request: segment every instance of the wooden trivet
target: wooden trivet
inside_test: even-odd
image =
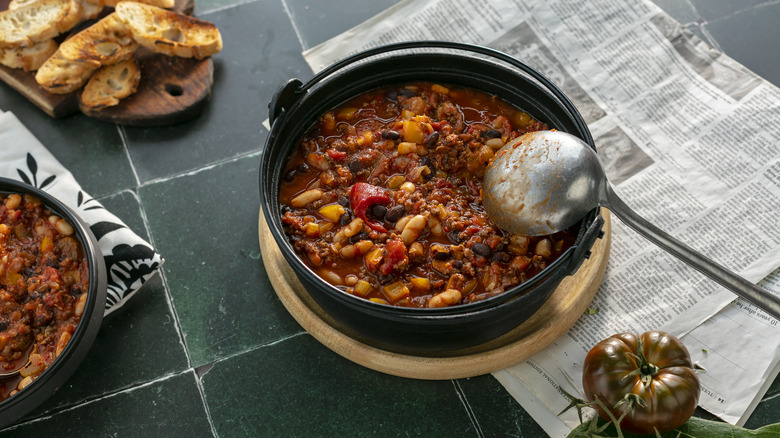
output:
[[[287,310],[302,327],[320,342],[333,351],[351,361],[379,372],[409,378],[432,380],[455,379],[482,375],[508,367],[529,358],[549,345],[568,330],[587,309],[602,281],[609,257],[611,238],[611,223],[608,211],[601,209],[605,222],[603,228],[604,236],[593,244],[590,258],[585,260],[575,275],[566,277],[544,305],[534,315],[512,331],[492,341],[470,348],[455,356],[433,357],[400,354],[382,350],[358,341],[348,335],[349,331],[322,310],[300,283],[275,242],[261,210],[259,217],[259,238],[262,257],[267,273],[277,295]]]

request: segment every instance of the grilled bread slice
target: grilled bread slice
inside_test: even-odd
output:
[[[58,46],[54,40],[48,40],[35,44],[29,47],[22,47],[0,48],[0,63],[8,67],[16,69],[22,69],[25,71],[32,71],[36,70],[57,50]]]
[[[120,19],[125,22],[132,31],[133,37],[140,45],[156,52],[171,56],[190,57],[201,59],[217,53],[222,49],[222,37],[216,26],[208,22],[153,6],[131,1],[121,1],[116,5],[115,12]]]
[[[47,91],[54,94],[66,94],[74,91],[83,86],[94,72],[100,67],[100,63],[96,61],[82,60],[71,60],[64,58],[59,50],[43,63],[36,73],[35,78],[39,85]]]
[[[128,97],[136,91],[140,81],[141,73],[140,69],[136,61],[132,58],[100,68],[89,80],[82,91],[81,97],[81,101],[84,106],[94,110],[117,105],[121,99]]]
[[[130,58],[139,46],[133,39],[131,31],[115,13],[111,13],[96,23],[75,35],[61,44],[59,50],[62,56],[67,59],[77,61],[95,61],[103,65],[109,65]]]
[[[175,0],[133,0],[141,3],[166,9],[172,9],[175,5]],[[119,2],[124,0],[101,0],[102,4],[105,6],[115,7]]]
[[[7,47],[27,47],[53,38],[61,32],[59,24],[67,18],[71,8],[71,2],[66,0],[40,0],[22,5],[15,8],[0,12],[0,46]]]

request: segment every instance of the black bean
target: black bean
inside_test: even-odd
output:
[[[292,212],[292,208],[290,206],[286,205],[282,205],[280,209],[282,215],[284,215],[288,212]]]
[[[390,130],[386,131],[383,131],[381,135],[383,139],[388,140],[396,140],[400,138],[400,134],[396,131]]]
[[[347,165],[348,168],[352,174],[357,174],[362,168],[362,164],[358,161],[350,161]]]
[[[438,131],[434,131],[425,138],[424,142],[424,146],[427,148],[431,148],[436,145],[440,136],[439,132]]]
[[[457,269],[461,269],[463,266],[463,261],[459,260],[455,260],[452,264],[453,268]]]
[[[498,262],[505,263],[509,262],[511,258],[509,254],[505,252],[497,251],[492,254],[491,259],[493,261]]]
[[[302,163],[297,167],[297,171],[301,173],[306,173],[309,171],[309,167],[307,163]]]
[[[448,238],[451,242],[456,244],[460,244],[461,240],[459,235],[459,231],[454,230],[450,230],[452,231],[446,233]]]
[[[431,161],[429,156],[426,155],[421,158],[420,157],[419,164],[422,166],[429,165]]]
[[[388,209],[385,215],[385,220],[391,223],[395,223],[405,215],[406,211],[404,205],[397,205]]]
[[[380,204],[374,204],[371,208],[371,212],[374,217],[381,220],[384,218],[388,210],[384,205]]]
[[[443,251],[435,250],[434,253],[434,258],[437,260],[443,261],[448,259],[451,257],[451,253],[448,251]]]
[[[363,240],[370,240],[370,238],[369,234],[365,231],[361,231],[356,234],[352,236],[351,235],[350,241],[351,243],[355,243],[360,241]]]
[[[414,91],[407,88],[403,88],[399,90],[399,94],[405,97],[410,98],[415,96],[416,94]]]
[[[385,96],[386,99],[392,101],[396,101],[398,97],[398,93],[399,94],[397,90],[390,90],[392,91],[388,91]]]
[[[490,247],[489,246],[482,243],[474,243],[471,249],[475,254],[488,258],[491,255],[492,251]]]
[[[346,211],[339,219],[339,224],[343,226],[345,226],[351,222],[352,220],[352,214],[348,211]]]
[[[502,133],[499,131],[495,129],[488,129],[482,133],[483,136],[487,138],[498,138],[502,137]]]
[[[286,173],[285,174],[283,178],[284,181],[290,183],[288,182],[292,182],[295,176],[296,172],[296,171],[294,168]]]
[[[350,201],[349,200],[346,196],[340,195],[339,195],[337,199],[337,201],[340,205],[344,207],[348,207],[350,205]]]

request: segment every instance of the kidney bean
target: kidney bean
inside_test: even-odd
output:
[[[424,142],[424,146],[427,148],[431,148],[436,145],[440,136],[439,132],[438,131],[434,131],[425,138]]]
[[[478,255],[486,258],[490,256],[492,252],[491,248],[489,246],[482,243],[474,243],[472,247],[471,248],[472,252],[473,252]]]
[[[396,140],[400,138],[400,134],[396,131],[389,130],[387,131],[383,131],[381,135],[382,138],[386,140]]]

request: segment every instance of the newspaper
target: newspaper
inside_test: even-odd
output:
[[[707,45],[653,4],[644,0],[513,0],[405,0],[351,30],[303,53],[314,72],[348,55],[378,45],[407,40],[451,40],[488,46],[511,54],[548,76],[572,99],[589,124],[608,175],[620,197],[639,214],[701,252],[775,294],[780,295],[780,115],[780,90]],[[582,397],[581,372],[584,355],[597,341],[618,332],[663,329],[681,337],[696,363],[704,368],[700,406],[730,423],[743,424],[778,372],[780,341],[778,321],[652,245],[620,222],[614,219],[610,261],[603,283],[590,307],[598,313],[583,315],[565,335],[530,359],[493,374],[551,436],[564,436],[579,423],[575,412],[557,415],[569,403],[559,389]]]

